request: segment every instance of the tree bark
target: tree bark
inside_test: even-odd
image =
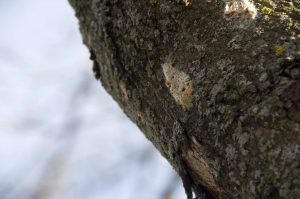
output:
[[[300,0],[255,0],[251,2],[244,0],[229,0],[225,2],[218,0],[132,0],[71,0],[79,21],[84,42],[91,51],[91,57],[94,61],[94,72],[105,88],[113,97],[131,120],[135,122],[146,136],[170,163],[182,178],[188,198],[192,198],[192,191],[197,198],[232,199],[271,198],[300,199],[300,193],[300,22]]]

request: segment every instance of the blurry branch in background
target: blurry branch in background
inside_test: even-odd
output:
[[[48,162],[44,169],[43,175],[40,178],[40,182],[32,199],[42,199],[51,198],[51,195],[59,190],[59,188],[65,176],[66,169],[65,165],[68,161],[69,158],[72,153],[72,149],[76,143],[77,135],[82,132],[78,130],[81,124],[82,119],[78,108],[81,102],[85,98],[89,96],[88,93],[90,90],[91,84],[92,82],[84,75],[77,87],[75,85],[76,90],[74,90],[72,96],[68,105],[69,105],[66,109],[65,117],[65,121],[63,125],[56,135],[57,143],[63,144],[57,148]]]
[[[174,191],[175,192],[180,183],[180,179],[178,175],[174,174],[170,181],[169,182],[168,186],[166,187],[162,197],[161,199],[173,199],[174,194],[175,195]]]

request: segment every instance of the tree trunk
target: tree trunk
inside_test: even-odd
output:
[[[264,198],[277,199],[300,199],[300,22],[300,0],[255,0],[251,3],[247,0],[229,0],[225,2],[218,0],[146,0],[78,0],[72,2],[79,20],[82,35],[85,43],[91,51],[91,57],[94,61],[95,76],[100,79],[104,87],[113,97],[131,120],[135,122],[146,136],[170,163],[182,178],[188,198],[192,198],[192,192],[199,198],[229,199],[233,198],[240,199]]]

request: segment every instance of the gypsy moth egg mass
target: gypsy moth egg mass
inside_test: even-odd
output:
[[[184,73],[184,72],[179,70],[173,66],[171,62],[164,62],[166,63],[162,64],[163,73],[165,77],[165,84],[166,86],[177,103],[179,104],[185,109],[192,107],[193,103],[193,83],[188,74]]]

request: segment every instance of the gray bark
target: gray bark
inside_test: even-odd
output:
[[[136,123],[145,135],[170,163],[182,178],[188,198],[192,198],[192,190],[197,198],[210,198],[221,199],[225,198],[248,199],[254,198],[287,199],[300,199],[300,56],[300,2],[296,0],[254,0],[253,4],[245,0],[230,0],[226,2],[218,0],[196,0],[184,2],[173,0],[77,0],[72,3],[79,21],[84,42],[91,51],[95,75],[132,121]]]

